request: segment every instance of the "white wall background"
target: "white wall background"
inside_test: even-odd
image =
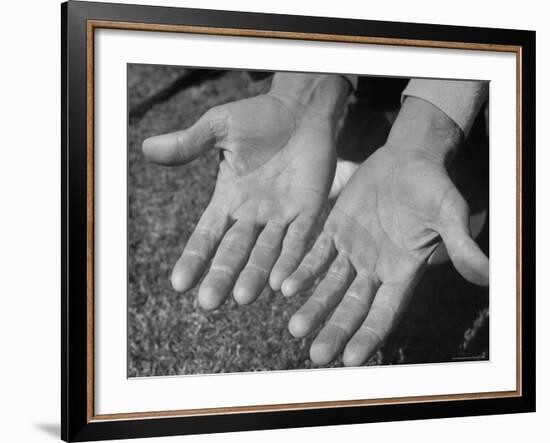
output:
[[[59,421],[60,225],[60,37],[59,0],[28,0],[24,2],[7,2],[3,3],[0,48],[0,262],[0,440],[8,442],[37,442],[58,440]],[[148,3],[153,4],[265,12],[527,29],[537,30],[537,194],[537,291],[538,413],[531,414],[391,423],[201,436],[163,438],[138,441],[226,442],[333,441],[385,441],[461,442],[489,439],[493,441],[546,441],[550,416],[550,383],[546,375],[550,369],[550,355],[546,339],[550,331],[548,321],[550,286],[547,269],[550,263],[545,251],[550,245],[550,235],[544,228],[550,225],[550,202],[543,190],[550,190],[550,176],[545,165],[550,165],[550,137],[546,130],[549,113],[545,106],[550,96],[550,29],[544,1],[526,0],[521,2],[465,0],[454,3],[433,0],[362,2],[346,0],[332,2],[280,0],[275,2],[206,0],[167,0]],[[121,1],[125,3],[142,3],[138,1]]]

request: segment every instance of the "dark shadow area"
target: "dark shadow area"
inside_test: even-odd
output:
[[[197,86],[208,80],[224,75],[227,72],[223,70],[197,69],[199,70],[186,70],[186,72],[167,86],[130,109],[129,114],[130,123],[132,124],[140,119],[155,105],[166,101],[179,92],[190,87]]]

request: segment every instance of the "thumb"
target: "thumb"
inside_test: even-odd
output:
[[[454,207],[452,217],[447,217],[440,234],[453,264],[457,270],[465,279],[474,284],[482,286],[489,286],[489,260],[472,238],[469,226],[469,212],[467,204],[457,190],[452,207]]]
[[[197,122],[187,129],[148,138],[143,142],[142,149],[146,157],[151,161],[155,163],[167,166],[175,166],[188,163],[213,148],[226,131],[226,119],[223,107],[215,107],[206,112]]]

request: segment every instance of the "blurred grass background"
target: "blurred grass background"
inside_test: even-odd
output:
[[[128,377],[134,377],[313,368],[309,355],[309,346],[314,336],[296,340],[288,332],[286,323],[308,296],[309,292],[288,300],[267,289],[253,305],[240,307],[231,299],[217,311],[206,313],[195,304],[196,289],[184,294],[175,294],[170,285],[169,278],[171,270],[208,201],[213,190],[217,169],[217,152],[212,152],[189,165],[176,168],[160,167],[147,162],[141,153],[141,143],[147,137],[188,127],[211,106],[258,94],[266,90],[269,80],[253,82],[246,72],[201,70],[164,66],[128,64],[128,96],[129,116],[128,139],[128,202],[129,206],[128,235]],[[489,325],[488,288],[475,287],[463,280],[449,264],[429,269],[418,286],[407,313],[386,344],[367,364],[407,364],[489,359]],[[473,207],[486,205],[488,165],[487,151],[473,141],[459,155],[453,177]],[[372,120],[371,133],[362,135],[360,141],[364,146],[366,139],[378,143],[386,128],[376,122],[376,116],[358,108],[352,123],[360,117],[362,122]],[[344,128],[339,147],[341,152],[353,152],[358,134]],[[488,251],[488,233],[486,227],[478,239],[484,250]],[[330,366],[342,366],[339,359]]]

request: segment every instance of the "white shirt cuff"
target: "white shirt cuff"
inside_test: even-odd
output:
[[[478,113],[482,106],[488,99],[489,89],[489,85],[487,81],[466,81],[444,80],[416,79],[411,79],[402,94],[402,103],[406,96],[412,96],[422,99],[431,103],[442,111],[458,125],[467,137]]]

